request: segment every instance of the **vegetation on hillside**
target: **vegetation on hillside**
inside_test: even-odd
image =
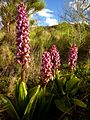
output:
[[[11,17],[16,15],[16,10],[15,5],[12,10],[10,16],[5,15],[8,12],[9,13],[11,7],[13,7],[13,1],[16,5],[19,0],[8,0],[7,5],[3,9],[4,15],[8,18],[2,19],[4,26],[0,31],[0,120],[29,120],[89,120],[90,118],[90,60],[90,25],[83,23],[73,23],[73,24],[65,22],[60,23],[57,25],[49,27],[50,26],[44,26],[46,27],[41,26],[29,27],[30,49],[30,68],[25,70],[26,75],[25,77],[25,81],[21,80],[21,69],[22,69],[20,65],[16,63],[17,59],[16,58],[16,27],[15,18]],[[42,0],[39,5],[40,0],[35,0],[35,2],[29,0],[24,4],[27,4],[27,9],[33,8],[35,7],[34,11],[41,10],[44,6]],[[9,27],[7,29],[7,21],[10,22]],[[71,60],[73,64],[68,65],[68,58],[70,63]],[[74,54],[74,58],[72,60],[71,58]],[[9,17],[11,18],[10,21],[8,21]],[[74,69],[70,69],[73,67]],[[1,16],[1,10],[0,13]]]

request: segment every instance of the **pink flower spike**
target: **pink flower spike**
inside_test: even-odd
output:
[[[51,59],[52,65],[52,69],[56,69],[55,70],[57,69],[58,70],[60,66],[60,55],[56,47],[56,45],[52,45],[50,51]]]
[[[76,67],[78,55],[78,48],[76,44],[72,44],[69,52],[68,61],[68,66],[70,70],[76,70]]]
[[[42,56],[42,60],[41,71],[41,77],[43,81],[44,84],[47,84],[49,82],[50,78],[52,75],[52,70],[51,57],[49,52],[45,51]]]
[[[17,26],[16,29],[17,27],[16,36],[16,55],[17,63],[21,65],[25,65],[26,63],[26,66],[29,66],[30,60],[30,54],[29,56],[30,52],[29,37],[29,32],[28,27],[29,27],[27,14],[26,9],[26,8],[23,2],[21,2],[18,6],[17,11],[18,9],[18,14],[16,22],[17,22]]]

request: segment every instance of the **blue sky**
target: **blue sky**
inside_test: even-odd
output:
[[[59,17],[62,16],[63,16],[64,10],[66,5],[66,1],[67,3],[69,1],[69,5],[72,5],[74,1],[74,0],[44,0],[46,4],[46,7],[40,11],[33,15],[31,15],[31,19],[32,18],[37,20],[37,25],[42,26],[51,26],[59,24],[57,23],[60,22],[63,20]],[[0,24],[2,24],[1,20],[2,20],[0,16]],[[88,0],[89,2],[90,5],[90,0]],[[75,9],[76,9],[75,5],[74,8]]]
[[[60,17],[59,16],[63,15],[64,1],[65,0],[45,0],[46,6],[43,10],[40,11],[33,15],[31,16],[38,21],[38,25],[49,26],[55,25],[58,24],[59,20],[60,22]]]
[[[33,15],[31,15],[31,17],[37,20],[37,24],[41,26],[50,26],[57,25],[60,20],[60,17],[59,16],[63,14],[64,2],[64,0],[44,0],[46,4],[45,8],[42,10]],[[1,24],[3,23],[1,22],[2,20],[0,16],[0,26],[3,26]]]
[[[55,13],[53,13],[56,19],[59,20],[59,18],[60,20],[59,15],[61,15],[63,14],[64,2],[65,0],[45,0],[46,4],[46,8],[51,10]]]
[[[37,21],[37,25],[42,26],[51,26],[59,24],[57,23],[63,21],[63,19],[61,19],[61,16],[64,16],[64,12],[66,12],[64,10],[66,6],[66,5],[70,5],[66,7],[68,7],[72,6],[76,11],[77,9],[77,5],[74,0],[44,0],[46,4],[46,7],[40,11],[33,15],[32,14],[32,18],[36,19]],[[81,10],[83,7],[83,10],[86,6],[87,5],[83,4]],[[88,0],[88,4],[90,4],[90,0]],[[78,0],[75,1],[78,2]],[[81,0],[80,2],[82,2]],[[81,22],[80,20],[79,22]]]

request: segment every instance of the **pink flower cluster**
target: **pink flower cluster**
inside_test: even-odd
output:
[[[71,71],[72,70],[76,70],[76,66],[78,55],[77,56],[78,52],[78,48],[76,44],[72,44],[71,48],[70,48],[68,60],[68,65]]]
[[[49,52],[45,51],[42,56],[42,60],[41,73],[41,77],[43,81],[44,84],[47,84],[48,83],[50,78],[52,74],[52,68],[51,57]]]
[[[53,74],[53,70],[57,70],[56,69],[58,70],[60,66],[60,56],[58,51],[57,50],[56,46],[54,45],[53,45],[50,50],[50,52],[45,51],[42,56],[42,61],[41,72],[41,76],[44,83],[45,84],[47,84],[48,83],[50,78]]]
[[[28,18],[26,10],[26,8],[23,2],[21,2],[18,7],[17,9],[18,9],[17,23],[17,27],[15,28],[17,28],[16,39],[16,55],[17,63],[22,64],[20,65],[25,65],[26,64],[28,68],[30,61],[30,50],[29,41],[29,37],[28,22]]]
[[[52,63],[52,69],[56,69],[54,70],[59,69],[60,65],[60,56],[58,51],[55,45],[52,45],[51,49],[50,50],[51,59]]]

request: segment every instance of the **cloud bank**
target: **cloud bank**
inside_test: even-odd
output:
[[[37,19],[37,22],[39,19],[38,25],[49,26],[57,25],[58,23],[58,22],[54,15],[54,11],[53,11],[49,9],[42,9],[41,11],[37,12],[33,15],[31,15],[31,17]]]

